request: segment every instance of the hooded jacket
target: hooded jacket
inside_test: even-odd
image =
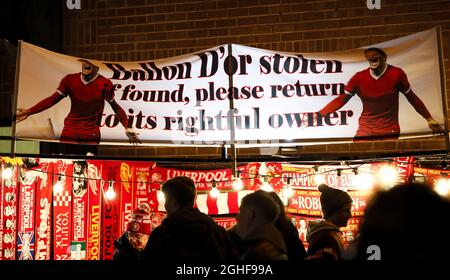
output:
[[[297,229],[291,221],[285,217],[280,217],[275,223],[276,228],[280,231],[283,237],[287,249],[287,253],[289,260],[303,260],[306,256],[306,251],[302,242],[299,236],[299,233]]]
[[[344,252],[344,243],[342,233],[337,226],[332,223],[325,220],[317,220],[315,221],[310,221],[308,225],[308,231],[306,237],[308,244],[308,254],[310,259],[319,258],[324,258],[341,259]]]
[[[223,261],[236,260],[238,257],[238,253],[226,232],[224,228],[216,224],[214,220],[205,214],[201,213],[197,208],[182,208],[166,218],[151,234],[145,250],[145,258],[153,260],[184,261],[203,261],[207,260],[214,261]]]
[[[288,260],[286,245],[283,239],[283,235],[281,233],[274,225],[270,224],[256,230],[244,239],[247,246],[245,250],[241,256],[241,260],[254,261],[281,260]]]

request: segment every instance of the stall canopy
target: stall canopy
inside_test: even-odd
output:
[[[338,96],[346,93],[345,87],[352,75],[369,67],[362,49],[328,53],[291,53],[260,49],[234,44],[223,45],[186,55],[150,61],[123,62],[101,61],[87,58],[84,62],[75,57],[52,52],[22,41],[20,48],[20,69],[18,77],[17,108],[30,108],[56,92],[65,97],[54,106],[40,106],[41,111],[18,123],[15,134],[19,138],[49,141],[58,141],[63,133],[71,125],[83,124],[100,127],[101,143],[129,143],[123,126],[128,126],[138,133],[143,144],[205,145],[223,145],[235,140],[238,145],[301,143],[306,144],[352,141],[358,128],[360,115],[365,101],[356,96],[338,110],[317,119],[314,114]],[[387,52],[387,63],[403,70],[411,88],[435,120],[443,126],[444,120],[437,29],[432,29],[375,45]],[[401,138],[430,136],[432,132],[422,114],[418,113],[406,97],[409,90],[393,84],[393,99],[370,97],[367,102],[383,107],[392,107],[389,113],[394,120],[398,114]],[[80,81],[82,63],[88,63],[99,67],[99,74],[105,77],[96,84],[84,81],[76,88],[74,80]],[[120,117],[105,100],[111,101],[114,96],[115,103],[124,110],[126,117]],[[101,91],[100,100],[93,100],[85,94],[94,95]],[[71,109],[76,116],[71,120],[65,119]],[[375,119],[384,117],[382,112]],[[81,135],[79,141],[86,140]],[[111,81],[112,87],[106,86]],[[84,87],[91,87],[84,92]]]

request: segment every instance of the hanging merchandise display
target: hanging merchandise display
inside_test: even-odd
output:
[[[244,196],[257,190],[269,187],[279,195],[285,205],[286,212],[297,228],[301,239],[305,242],[305,229],[309,221],[321,218],[320,194],[316,187],[322,183],[346,191],[352,198],[352,218],[343,230],[346,243],[357,235],[364,211],[372,194],[412,177],[425,178],[428,182],[441,183],[445,171],[414,167],[412,157],[353,164],[347,163],[315,165],[299,165],[270,162],[252,162],[238,166],[238,178],[232,177],[231,169],[199,170],[190,170],[161,167],[154,162],[109,160],[42,159],[1,157],[2,173],[0,195],[0,259],[79,260],[110,260],[114,252],[114,242],[124,231],[132,209],[142,202],[150,204],[152,229],[160,225],[165,216],[164,197],[160,186],[169,179],[178,176],[187,176],[195,180],[197,191],[195,205],[199,210],[211,216],[219,224],[228,229],[235,225],[240,203]],[[241,180],[241,186],[237,191],[233,185],[237,179]]]

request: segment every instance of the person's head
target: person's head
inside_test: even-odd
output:
[[[83,76],[86,80],[90,80],[98,73],[99,67],[93,64],[89,61],[84,59],[80,59],[77,61],[81,62],[82,68],[82,72],[81,72]]]
[[[151,230],[151,225],[150,208],[147,203],[141,203],[132,213],[130,217],[129,221],[127,225],[127,237],[131,246],[139,251],[144,249],[148,241]]]
[[[280,217],[285,217],[285,208],[283,203],[281,199],[277,193],[272,191],[273,192],[268,192],[268,193],[273,199],[276,203],[280,211],[279,216]]]
[[[295,217],[291,217],[291,223],[295,226],[297,227],[297,221]]]
[[[299,224],[301,229],[305,229],[307,228],[307,224],[305,219],[301,218],[300,217]]]
[[[253,193],[247,195],[242,199],[239,213],[237,217],[237,221],[236,232],[241,238],[245,239],[256,230],[257,230],[262,226],[269,224],[274,224],[278,217],[279,217],[280,211],[278,206],[272,197],[264,191],[260,190]]]
[[[345,192],[337,189],[331,188],[325,184],[321,184],[318,188],[321,193],[320,197],[321,207],[324,219],[334,224],[338,227],[345,227],[348,221],[351,217],[351,210],[352,200],[350,196]]]
[[[371,47],[364,50],[364,54],[369,63],[371,69],[375,71],[376,70],[380,70],[380,71],[384,69],[386,65],[387,56],[385,52],[382,49],[374,47]]]
[[[352,231],[347,231],[345,234],[345,235],[347,242],[350,242],[354,240],[354,235]]]
[[[24,158],[23,160],[23,164],[26,169],[31,169],[35,167],[39,166],[39,159],[37,158]]]
[[[379,246],[382,260],[396,260],[403,259],[418,260],[437,259],[441,260],[447,258],[450,250],[450,243],[449,239],[450,233],[446,224],[450,215],[450,202],[440,196],[428,185],[417,183],[407,183],[396,186],[388,191],[382,191],[376,194],[365,209],[364,218],[359,231],[360,247],[358,251],[361,258],[367,259],[367,247],[371,245]],[[427,246],[421,246],[417,240],[426,240]]]
[[[84,195],[87,191],[87,186],[86,175],[85,171],[87,167],[87,165],[86,161],[74,161],[74,172],[73,170],[74,175],[72,179],[73,185],[73,191],[76,196],[80,196]]]
[[[85,161],[73,161],[73,166],[74,172],[75,174],[79,174],[83,172],[86,168],[87,166],[87,162]]]
[[[161,189],[164,194],[165,198],[165,206],[168,216],[172,214],[177,210],[181,208],[189,208],[194,206],[194,204],[196,193],[196,189],[194,181],[190,177],[180,176],[170,179],[163,184]]]

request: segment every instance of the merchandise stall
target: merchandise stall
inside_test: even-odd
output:
[[[344,230],[344,241],[349,242],[357,235],[364,211],[374,193],[415,177],[427,178],[439,185],[443,193],[448,190],[448,183],[438,184],[438,179],[446,170],[421,169],[415,170],[413,157],[397,157],[342,161],[263,161],[263,155],[273,156],[280,147],[297,147],[303,145],[350,143],[354,141],[431,137],[442,130],[447,131],[446,105],[442,83],[442,64],[440,60],[440,29],[431,29],[376,45],[388,51],[390,61],[401,66],[410,79],[402,76],[401,91],[393,84],[385,90],[389,96],[379,102],[373,97],[348,98],[338,106],[347,90],[345,83],[367,66],[367,61],[358,50],[328,53],[291,53],[260,49],[233,44],[220,45],[200,52],[155,61],[117,62],[90,60],[55,53],[25,42],[19,43],[14,109],[19,108],[12,130],[11,157],[1,156],[0,221],[0,259],[77,260],[108,260],[112,258],[114,241],[124,231],[131,212],[140,202],[147,202],[151,207],[153,228],[160,224],[165,215],[161,184],[175,176],[188,176],[196,183],[197,195],[195,206],[228,229],[235,224],[240,202],[245,195],[259,189],[277,192],[306,247],[305,231],[308,221],[321,218],[319,193],[316,187],[322,183],[348,192],[353,199],[352,218]],[[154,160],[105,160],[94,157],[72,158],[20,157],[15,150],[15,139],[76,143],[127,145],[129,141],[147,146],[196,147],[220,147],[232,153],[226,166],[204,170],[167,167]],[[258,147],[262,158],[251,162],[238,161],[236,150],[240,147]],[[361,123],[366,126],[372,125],[370,139],[361,139]],[[398,91],[408,95],[410,99],[400,98]],[[445,137],[448,152],[449,140],[446,132]]]
[[[349,242],[357,235],[364,211],[373,193],[379,190],[410,179],[414,176],[442,188],[441,179],[446,170],[414,167],[414,157],[394,158],[391,162],[383,161],[361,164],[316,165],[269,162],[252,162],[238,166],[238,177],[232,178],[231,169],[201,170],[185,170],[161,167],[156,162],[108,160],[95,160],[1,157],[1,166],[0,221],[0,259],[72,260],[107,260],[112,258],[114,241],[125,229],[131,211],[141,202],[148,202],[152,211],[152,228],[158,226],[165,217],[164,197],[160,191],[161,183],[176,176],[188,176],[196,182],[197,192],[195,207],[212,217],[219,224],[228,229],[235,224],[240,202],[245,195],[259,189],[277,192],[284,203],[286,212],[298,229],[300,238],[305,242],[305,229],[309,220],[321,218],[320,201],[317,185],[323,183],[348,192],[353,199],[352,216],[347,227],[343,228],[344,241]],[[390,177],[390,181],[383,182],[379,179]]]

